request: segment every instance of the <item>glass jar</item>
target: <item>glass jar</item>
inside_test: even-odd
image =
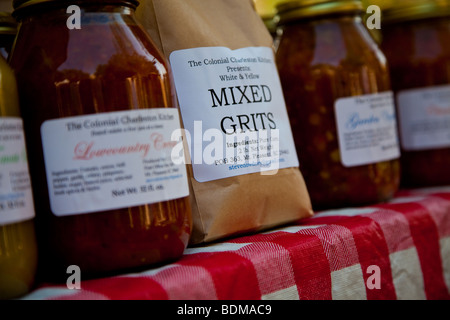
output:
[[[0,54],[7,60],[14,42],[17,32],[17,23],[10,13],[6,12],[0,12]]]
[[[402,186],[407,187],[424,187],[450,184],[450,172],[448,168],[450,161],[450,20],[450,1],[446,0],[438,1],[409,1],[401,0],[384,10],[382,32],[383,36],[382,49],[386,56],[390,67],[392,84],[396,97],[399,129],[402,151]]]
[[[361,205],[388,200],[394,196],[399,186],[399,149],[396,129],[395,110],[388,69],[383,55],[363,24],[361,17],[362,6],[360,1],[336,1],[316,0],[312,1],[287,1],[278,5],[278,25],[282,32],[276,57],[289,115],[302,171],[315,209]]]
[[[8,299],[17,298],[29,292],[34,284],[37,265],[37,248],[34,221],[35,213],[27,160],[22,120],[20,116],[19,105],[15,75],[3,57],[0,57],[0,184],[0,299]]]
[[[72,265],[79,266],[82,277],[95,277],[172,261],[182,255],[189,239],[192,221],[185,163],[172,160],[171,153],[175,142],[171,140],[171,133],[181,127],[169,66],[134,16],[137,1],[102,0],[94,1],[14,1],[14,15],[19,21],[19,32],[11,55],[10,64],[16,72],[30,160],[30,171],[35,187],[37,233],[41,250],[39,273],[44,279],[60,280],[67,278],[66,269]]]

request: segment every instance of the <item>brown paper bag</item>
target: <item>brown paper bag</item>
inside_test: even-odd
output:
[[[283,98],[267,85],[253,82],[240,86],[231,80],[241,77],[256,77],[266,73],[261,66],[260,57],[254,59],[246,48],[252,47],[255,52],[266,54],[269,47],[273,51],[271,36],[254,8],[251,0],[143,0],[137,10],[137,18],[161,48],[173,68],[175,81],[182,71],[175,72],[173,52],[179,52],[183,59],[184,49],[212,48],[212,53],[223,52],[223,47],[233,50],[241,49],[252,58],[235,58],[236,51],[230,52],[230,58],[198,60],[202,68],[206,68],[205,64],[218,64],[221,70],[228,70],[227,78],[221,78],[224,83],[222,91],[209,89],[214,105],[193,110],[180,91],[186,91],[185,85],[193,85],[204,80],[200,71],[191,82],[178,79],[177,92],[185,128],[191,128],[193,119],[209,122],[211,117],[205,116],[203,112],[232,112],[216,122],[218,126],[225,123],[229,124],[228,131],[241,124],[242,132],[253,125],[253,133],[268,125],[271,129],[283,127],[279,142],[292,139],[292,135],[287,117]],[[203,179],[196,178],[196,168],[188,164],[188,170],[190,177],[191,197],[194,224],[190,244],[197,244],[249,232],[254,232],[299,220],[313,215],[309,196],[301,174],[293,141],[285,151],[291,163],[296,158],[296,165],[269,172],[256,172],[219,178]],[[276,106],[263,105],[267,108],[277,108],[274,112],[257,113],[256,102],[272,102],[272,95],[278,97]],[[256,150],[254,145],[246,145],[242,139],[242,146],[233,148],[247,151]],[[230,164],[219,166],[216,161],[216,166],[219,170],[246,167]],[[277,87],[279,79],[276,70],[268,81]],[[230,60],[245,61],[244,65],[231,64]],[[226,105],[226,93],[230,104],[233,99],[237,107]],[[247,72],[258,69],[261,73],[253,76]],[[255,103],[241,107],[242,101]],[[189,62],[191,70],[197,62]],[[197,95],[188,91],[184,95]],[[241,95],[241,100],[237,102],[237,94]],[[212,77],[211,88],[216,81]],[[208,170],[216,170],[209,166]]]

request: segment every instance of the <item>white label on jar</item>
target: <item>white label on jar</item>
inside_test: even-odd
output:
[[[159,108],[114,112],[44,121],[41,127],[41,131],[49,195],[52,212],[57,216],[81,214],[148,204],[175,199],[187,196],[189,192],[185,165],[172,158],[172,150],[177,142],[171,141],[172,132],[180,128],[178,110],[173,108]]]
[[[347,167],[365,165],[399,158],[400,154],[396,122],[395,110],[393,96],[393,92],[385,92],[381,93],[338,99],[335,103],[335,112],[339,138],[340,152],[342,164]]]
[[[234,50],[224,47],[203,47],[172,52],[170,59],[184,125],[186,130],[194,177],[199,182],[209,181],[258,172],[270,174],[279,169],[299,166],[297,155],[277,69],[274,60],[273,49],[266,47],[250,47]]]
[[[1,117],[0,120],[0,226],[8,224],[21,222],[34,218],[35,214],[31,184],[29,174],[26,150],[22,119],[14,117]]]
[[[397,99],[399,116],[400,136],[403,149],[410,151],[443,148],[450,147],[450,85],[444,85],[427,88],[400,91],[397,95]]]

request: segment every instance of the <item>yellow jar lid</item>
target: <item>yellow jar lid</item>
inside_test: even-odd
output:
[[[263,19],[267,19],[272,18],[277,14],[276,6],[281,2],[286,0],[253,0],[254,4],[255,4],[255,8],[258,13]]]
[[[271,32],[275,32],[277,25],[276,27],[275,17],[277,12],[276,8],[277,4],[285,0],[253,0],[254,5],[257,12],[264,22],[266,26]]]
[[[450,16],[450,0],[398,0],[391,3],[391,5],[383,9],[383,22],[388,24],[393,23],[439,17]]]
[[[301,18],[308,18],[332,14],[341,13],[362,12],[363,8],[361,0],[283,0],[277,6],[277,14],[278,24],[282,24]]]

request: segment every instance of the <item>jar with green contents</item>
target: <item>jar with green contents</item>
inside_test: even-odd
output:
[[[301,167],[315,209],[362,205],[388,200],[398,191],[400,176],[399,151],[394,102],[386,59],[362,23],[362,5],[360,1],[346,0],[339,1],[319,0],[294,1],[282,1],[278,6],[278,27],[281,32],[276,58]]]
[[[384,10],[382,31],[383,39],[381,46],[388,60],[390,68],[393,88],[396,96],[399,130],[402,152],[402,185],[406,187],[424,187],[450,184],[450,172],[449,168],[450,158],[450,1],[446,0],[437,1],[421,0],[396,1]]]
[[[0,186],[0,299],[8,299],[20,297],[30,291],[34,283],[37,264],[37,247],[34,222],[35,213],[30,179],[29,175],[23,126],[23,122],[20,116],[15,76],[4,58],[0,57]]]

